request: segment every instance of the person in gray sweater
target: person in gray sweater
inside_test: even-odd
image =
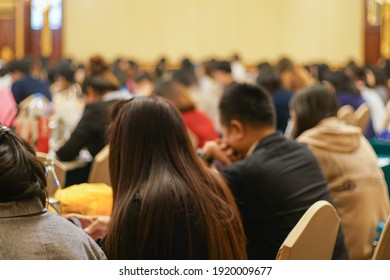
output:
[[[33,149],[28,143],[21,139],[8,128],[0,125],[0,259],[21,260],[47,260],[51,259],[62,260],[101,260],[106,258],[99,246],[85,233],[63,217],[49,212],[46,207],[47,195],[45,190],[46,186],[45,168],[37,158]]]

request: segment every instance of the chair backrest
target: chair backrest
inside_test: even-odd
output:
[[[343,121],[347,124],[351,125],[355,125],[355,123],[354,110],[352,106],[348,105],[344,105],[338,110],[337,115],[338,118]]]
[[[382,232],[380,236],[379,241],[375,249],[374,254],[372,259],[375,260],[390,260],[390,216],[389,216],[386,222]]]
[[[109,146],[105,146],[94,158],[92,164],[88,180],[88,183],[104,183],[109,186],[111,186],[111,183],[109,169]]]
[[[65,184],[66,178],[66,168],[62,163],[57,160],[54,159],[53,162],[54,166],[54,170],[58,179],[60,186],[60,188],[63,188]],[[58,187],[53,181],[53,177],[52,179],[51,174],[48,174],[47,183],[47,190],[49,197],[55,196],[54,195],[55,191],[59,188]],[[36,155],[39,161],[43,163],[45,166],[50,163],[48,157],[47,153],[37,152]],[[50,176],[51,178],[48,177]]]
[[[370,120],[370,112],[368,106],[365,104],[363,104],[359,106],[359,108],[355,111],[354,115],[356,122],[356,126],[360,127],[361,128],[363,133],[367,130]]]
[[[340,223],[340,219],[334,207],[328,201],[318,201],[309,208],[289,234],[279,249],[276,259],[279,260],[330,260],[332,256]]]

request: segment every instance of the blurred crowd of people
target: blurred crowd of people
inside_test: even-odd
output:
[[[332,259],[367,259],[371,257],[376,225],[386,220],[389,214],[389,203],[387,185],[372,148],[367,140],[383,134],[388,128],[390,61],[385,59],[378,65],[360,66],[351,61],[343,67],[335,69],[325,64],[298,65],[286,57],[276,63],[262,62],[255,67],[246,67],[237,54],[226,60],[211,59],[197,64],[186,57],[175,68],[163,57],[154,67],[143,67],[134,60],[118,59],[111,64],[101,55],[91,57],[85,64],[78,64],[70,59],[63,59],[55,65],[29,58],[10,62],[1,69],[0,86],[0,167],[0,206],[0,223],[10,223],[1,219],[1,206],[8,211],[7,217],[17,218],[19,213],[12,212],[14,201],[24,201],[26,209],[21,215],[39,215],[45,228],[53,221],[62,235],[50,242],[66,244],[66,248],[59,246],[50,254],[38,253],[44,233],[38,231],[34,236],[38,245],[30,249],[25,258],[79,258],[116,259],[274,259],[282,242],[308,208],[320,199],[334,204],[342,221],[336,240]],[[44,169],[34,156],[34,150],[45,148],[60,161],[73,161],[86,149],[93,158],[108,144],[110,148],[109,158],[114,204],[111,217],[89,217],[71,214],[68,219],[78,219],[91,237],[100,240],[104,253],[80,231],[76,233],[63,222],[46,214]],[[370,120],[363,129],[338,119],[339,108],[347,105],[357,110],[363,105],[368,106]],[[1,239],[13,254],[0,253],[0,258],[24,258],[17,246],[13,246],[13,240]],[[47,147],[41,143],[46,130],[51,131]],[[73,245],[67,245],[72,235],[76,236]],[[26,222],[31,231],[37,230]],[[18,238],[27,242],[21,234]]]

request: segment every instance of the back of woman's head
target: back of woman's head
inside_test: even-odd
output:
[[[187,88],[181,84],[173,80],[162,80],[157,83],[153,92],[154,95],[162,97],[172,102],[181,112],[186,111],[195,110],[195,104],[190,95]]]
[[[288,58],[287,57],[283,57],[277,62],[276,67],[277,71],[280,73],[282,73],[288,71],[293,71],[294,69],[294,65],[292,61]]]
[[[118,79],[109,69],[109,65],[106,61],[102,56],[97,55],[90,58],[88,66],[89,74],[85,79],[83,83],[83,91],[86,92],[87,87],[91,87],[97,94],[103,95],[108,92],[118,90],[120,87],[120,83]]]
[[[30,200],[28,199],[39,198],[44,206],[46,203],[46,194],[45,189],[46,185],[45,170],[44,166],[36,157],[35,152],[29,144],[15,135],[9,128],[6,128],[0,125],[0,203],[15,201]]]
[[[306,88],[294,96],[290,106],[295,115],[295,132],[293,136],[296,138],[305,131],[314,127],[320,122],[324,119],[331,117],[335,117],[337,115],[338,105],[337,99],[335,95],[325,86],[321,85],[314,85]]]
[[[272,67],[269,63],[262,63],[258,65],[258,71],[259,73],[256,79],[256,84],[262,86],[268,90],[271,94],[280,87],[280,79],[277,73]]]
[[[352,94],[359,95],[358,91],[354,85],[353,80],[343,71],[337,71],[330,73],[326,79],[334,88],[337,94],[338,93],[343,92],[347,92]]]
[[[137,97],[123,106],[113,126],[110,141],[110,171],[114,197],[114,207],[107,240],[107,257],[113,259],[141,258],[152,259],[195,258],[245,258],[243,233],[238,214],[234,205],[234,200],[229,192],[225,192],[212,176],[204,168],[199,161],[193,149],[179,112],[175,107],[162,99],[155,97]],[[136,230],[137,234],[135,245],[130,241],[129,232]],[[129,222],[134,220],[134,216],[138,220],[137,229]],[[195,244],[194,239],[203,240],[203,244]],[[136,199],[140,204],[139,210],[135,210]]]
[[[117,161],[112,164],[118,166],[118,168],[125,166],[129,168],[129,172],[136,174],[141,177],[151,170],[146,169],[157,161],[160,163],[165,162],[165,165],[161,166],[157,164],[156,167],[164,167],[169,164],[177,164],[172,159],[180,160],[186,154],[185,158],[193,155],[192,148],[188,141],[185,126],[178,111],[173,106],[159,98],[154,97],[150,98],[137,97],[127,103],[122,103],[122,108],[116,115],[110,141],[111,153],[110,151],[111,158]],[[112,175],[120,174],[119,169],[115,169]],[[137,177],[125,175],[126,179],[134,179]],[[113,177],[113,183],[121,179]]]

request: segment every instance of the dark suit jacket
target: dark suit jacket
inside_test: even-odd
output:
[[[107,137],[106,133],[109,122],[109,114],[111,106],[115,101],[110,101],[104,102],[100,101],[86,105],[83,115],[68,141],[57,152],[58,158],[63,161],[70,161],[76,158],[82,148],[86,147],[93,157],[107,144]]]
[[[17,104],[21,102],[26,98],[35,93],[40,93],[44,96],[50,101],[52,100],[48,85],[41,81],[28,75],[19,80],[12,84],[12,90],[14,98]]]
[[[248,258],[253,259],[263,259],[268,260],[275,259],[281,245],[289,233],[310,206],[319,200],[325,200],[333,203],[323,176],[315,158],[306,146],[294,141],[288,140],[276,132],[262,140],[251,155],[242,160],[224,168],[220,173],[225,177],[235,196],[241,213],[248,244]],[[340,230],[333,257],[337,259],[344,259],[348,258],[341,230]]]

